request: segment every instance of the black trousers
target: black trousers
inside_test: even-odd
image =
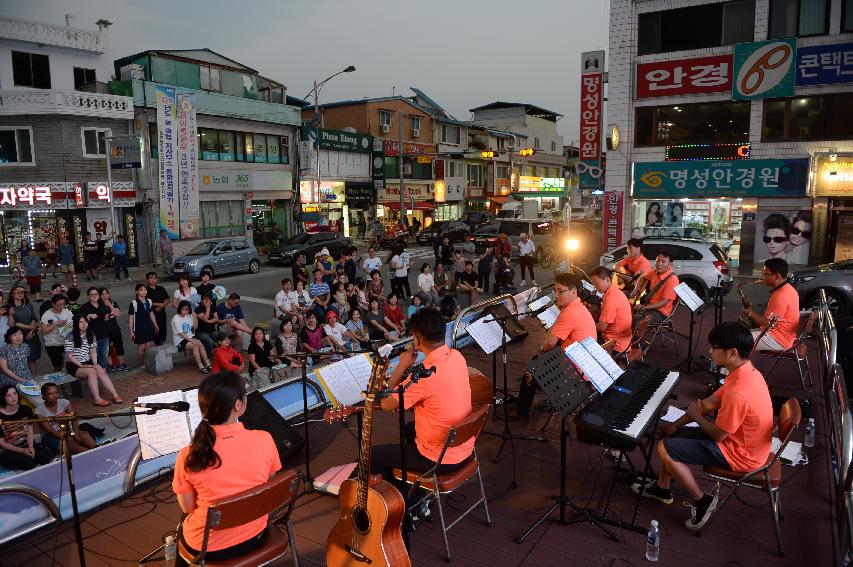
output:
[[[529,271],[531,280],[535,279],[533,268],[534,258],[531,256],[520,256],[519,259],[521,277],[523,281],[525,278],[525,267]]]
[[[535,394],[539,387],[534,378],[528,384],[526,380],[522,378],[519,389],[518,400],[516,406],[516,412],[520,415],[527,416],[532,405]]]
[[[393,468],[401,468],[401,450],[399,444],[386,444],[374,446],[371,452],[371,474],[381,474],[383,479],[393,484],[405,495],[408,488],[401,482],[393,480]],[[413,421],[406,424],[405,431],[405,446],[407,471],[414,471],[421,473],[428,471],[434,466],[435,462],[421,455],[415,444],[415,425]],[[439,466],[437,472],[442,473],[452,472],[460,468],[462,463],[457,464],[443,464]]]
[[[49,463],[53,458],[53,454],[50,449],[38,443],[34,443],[34,449],[35,453],[34,457],[15,452],[4,450],[0,452],[0,465],[6,468],[17,470],[29,470],[34,468],[38,465],[43,465]]]
[[[265,541],[267,534],[266,528],[254,537],[234,545],[230,547],[215,551],[207,552],[205,556],[205,560],[210,562],[223,561],[241,556],[260,547]],[[200,550],[196,550],[187,544],[183,536],[182,530],[178,529],[178,535],[186,548],[196,556]],[[175,564],[176,567],[184,567],[190,565],[178,554]]]
[[[484,294],[489,292],[490,272],[478,272],[478,287],[484,290]]]
[[[154,312],[156,323],[157,321],[158,330],[154,336],[154,341],[157,346],[161,345],[165,343],[168,329],[166,320],[167,320],[165,309]]]

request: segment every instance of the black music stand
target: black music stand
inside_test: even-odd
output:
[[[674,367],[672,370],[677,370],[684,366],[687,374],[691,374],[694,363],[698,369],[711,373],[710,369],[706,367],[698,361],[694,360],[694,333],[695,315],[703,312],[707,304],[702,301],[686,284],[678,284],[685,287],[680,289],[676,286],[676,293],[681,301],[690,311],[690,326],[688,338],[688,348],[686,358]]]
[[[578,506],[573,501],[573,497],[566,496],[566,478],[567,440],[568,434],[566,423],[568,417],[594,393],[591,385],[583,379],[560,347],[554,347],[528,364],[528,371],[538,383],[556,412],[561,416],[560,454],[560,495],[546,512],[516,539],[516,543],[521,543],[556,510],[559,509],[559,523],[566,523],[566,507],[568,507],[604,532],[615,541],[619,541],[617,536],[609,529],[601,524],[589,511]]]

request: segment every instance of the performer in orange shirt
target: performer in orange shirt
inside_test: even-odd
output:
[[[785,351],[795,343],[800,316],[799,307],[799,295],[787,278],[788,272],[788,265],[786,261],[780,258],[772,258],[765,261],[762,273],[762,280],[764,284],[772,288],[767,306],[763,314],[757,314],[750,308],[745,308],[743,312],[758,328],[751,330],[755,340],[768,323],[769,318],[774,315],[778,317],[777,323],[769,332],[764,335],[757,346],[757,350],[768,351]]]
[[[623,353],[629,348],[632,337],[632,328],[633,316],[631,306],[627,297],[612,282],[610,272],[607,268],[600,266],[590,272],[590,280],[596,288],[602,294],[601,301],[601,307],[596,328],[600,333],[604,342],[614,339],[616,341],[614,349],[616,353]]]
[[[671,270],[671,258],[670,253],[662,249],[657,254],[655,265],[655,270],[643,275],[637,282],[637,289],[642,289],[643,282],[647,282],[647,295],[648,299],[644,304],[644,310],[646,314],[651,315],[651,324],[659,324],[671,314],[677,299],[675,288],[679,283],[679,279]]]
[[[615,264],[616,275],[619,281],[625,282],[624,289],[632,289],[639,277],[651,271],[651,265],[649,261],[643,254],[643,240],[639,238],[630,238],[627,243],[627,256]]]
[[[590,313],[578,297],[578,290],[582,285],[580,279],[574,273],[560,273],[556,275],[554,285],[555,303],[561,310],[560,314],[554,324],[547,332],[540,353],[547,351],[559,344],[559,348],[564,348],[575,342],[591,337],[595,338],[597,334],[595,323]],[[527,419],[537,386],[530,375],[526,374],[521,381],[517,403],[513,416],[518,419]]]

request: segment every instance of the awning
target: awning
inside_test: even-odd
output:
[[[414,208],[416,210],[435,210],[435,204],[431,202],[421,201],[416,201]],[[390,202],[380,202],[380,204],[388,208],[396,210],[400,209],[400,201],[392,201]],[[407,209],[411,209],[410,208],[411,203],[407,200],[404,204]]]
[[[488,200],[495,203],[499,205],[504,205],[507,201],[509,196],[507,195],[497,195],[499,196],[494,196],[488,197]]]

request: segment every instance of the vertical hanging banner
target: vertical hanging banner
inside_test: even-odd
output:
[[[176,191],[176,178],[177,112],[174,88],[157,85],[156,90],[158,137],[159,184],[160,194],[160,215],[159,222],[161,230],[165,230],[170,239],[177,239],[179,234],[179,212]]]
[[[578,170],[579,174],[579,189],[592,189],[599,188],[601,181],[601,145],[602,135],[604,71],[605,55],[604,51],[582,52],[581,63],[580,124],[580,157]]]
[[[604,195],[603,210],[603,228],[602,232],[603,236],[603,251],[611,251],[622,244],[622,225],[624,202],[624,191],[605,191]]]
[[[197,142],[196,111],[194,104],[194,94],[179,94],[177,98],[178,142],[178,173],[180,233],[180,238],[194,238],[198,236],[199,218],[200,214],[199,207],[198,149]]]

